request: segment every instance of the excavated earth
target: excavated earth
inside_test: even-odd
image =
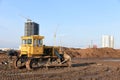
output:
[[[44,68],[39,68],[29,71],[24,68],[22,69],[14,69],[12,65],[12,61],[11,60],[10,62],[8,57],[5,53],[1,53],[0,56],[0,80],[120,80],[120,50],[109,48],[93,48],[83,49],[67,48],[63,48],[65,52],[69,54],[72,58],[72,66],[71,68],[65,67],[49,67],[48,69]]]

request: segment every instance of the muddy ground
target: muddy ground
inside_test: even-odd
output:
[[[71,68],[65,67],[49,67],[49,69],[43,68],[38,68],[34,70],[29,71],[24,68],[22,69],[14,69],[12,65],[11,67],[11,64],[2,64],[2,62],[7,62],[8,58],[8,56],[4,54],[0,54],[0,80],[120,80],[120,59],[119,57],[111,58],[113,57],[106,58],[108,57],[98,58],[100,57],[95,57],[91,58],[91,57],[88,58],[72,57],[72,66]],[[107,54],[109,54],[108,51]]]
[[[109,58],[99,59],[94,58],[96,59],[91,58],[93,59],[85,59],[76,58],[72,59],[72,66],[71,68],[65,67],[53,67],[48,69],[44,68],[39,68],[34,70],[28,71],[24,68],[22,69],[14,69],[11,65],[7,64],[0,64],[0,79],[3,80],[119,80],[120,78],[120,59],[113,59]]]

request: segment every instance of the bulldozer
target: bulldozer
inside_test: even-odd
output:
[[[21,37],[21,42],[20,51],[16,53],[15,54],[16,57],[13,62],[14,66],[14,68],[16,68],[17,69],[23,67],[21,66],[25,66],[27,70],[31,70],[39,67],[44,67],[48,68],[50,66],[66,66],[71,67],[71,57],[62,50],[61,51],[61,47],[57,46],[49,46],[43,45],[44,36],[38,35],[32,35],[26,36],[27,35]],[[13,54],[12,56],[14,56]],[[14,55],[14,52],[13,53]]]

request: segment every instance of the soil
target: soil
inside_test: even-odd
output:
[[[83,58],[120,58],[120,50],[119,49],[107,48],[89,48],[85,49],[73,48],[64,48],[62,49],[72,57]]]
[[[29,71],[24,68],[22,69],[14,69],[12,65],[13,64],[2,64],[2,62],[7,62],[9,60],[7,55],[5,54],[0,54],[0,79],[3,80],[119,80],[120,78],[120,58],[120,50],[113,49],[109,48],[104,48],[80,49],[68,48],[64,48],[64,49],[72,58],[72,66],[71,68],[67,67],[49,67],[48,69],[44,68],[39,68]]]

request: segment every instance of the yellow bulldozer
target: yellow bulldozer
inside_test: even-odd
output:
[[[36,35],[31,35],[27,36],[22,36],[21,39],[22,41],[21,42],[20,51],[15,53],[15,52],[8,53],[12,56],[17,56],[15,60],[14,58],[13,64],[14,62],[14,67],[17,68],[21,68],[23,66],[27,66],[25,67],[29,70],[40,67],[44,67],[48,68],[50,66],[69,66],[70,68],[71,64],[71,57],[62,50],[61,49],[60,47],[52,46],[47,46],[43,45],[43,42],[44,36]],[[30,21],[29,23],[31,23]]]

